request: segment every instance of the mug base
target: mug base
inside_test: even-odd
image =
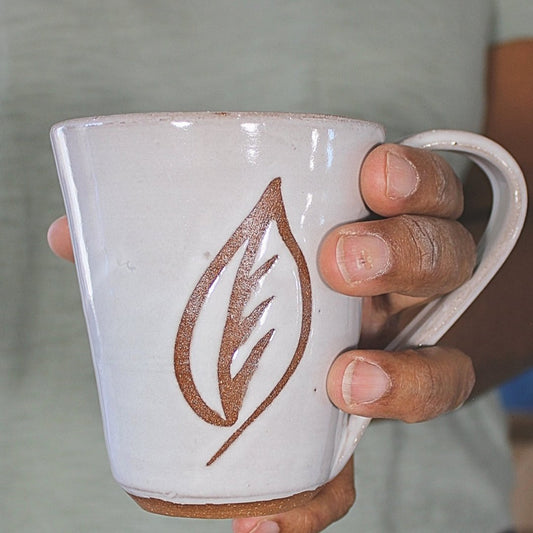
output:
[[[205,504],[183,504],[171,502],[155,498],[146,498],[127,493],[141,508],[149,512],[169,516],[188,518],[219,519],[224,519],[244,517],[251,517],[276,514],[288,511],[309,501],[318,493],[321,487],[311,491],[307,491],[283,498],[261,501],[218,504],[209,503]]]

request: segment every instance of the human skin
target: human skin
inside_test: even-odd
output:
[[[328,393],[333,403],[346,412],[373,418],[393,418],[412,423],[427,420],[458,407],[474,394],[486,391],[533,364],[531,345],[533,286],[528,280],[533,251],[527,245],[532,235],[531,218],[527,219],[523,234],[514,252],[497,276],[438,346],[391,353],[380,350],[401,326],[411,311],[429,298],[452,290],[470,277],[474,264],[474,242],[470,233],[457,220],[466,202],[467,214],[462,220],[475,235],[479,234],[491,202],[483,181],[475,174],[463,192],[456,177],[443,160],[428,151],[387,144],[376,148],[366,159],[361,174],[361,189],[367,205],[383,219],[341,226],[328,235],[319,253],[319,264],[323,278],[332,288],[345,294],[365,297],[361,349],[345,352],[333,363],[328,376]],[[502,44],[489,52],[487,134],[512,152],[529,180],[533,172],[533,105],[533,40]],[[238,519],[233,522],[234,533],[317,533],[343,516],[355,502],[353,466],[351,460],[339,475],[322,489],[314,499],[304,506],[276,516]],[[48,237],[52,250],[61,257],[73,261],[67,222],[63,216],[50,226]],[[432,261],[420,260],[429,255]]]

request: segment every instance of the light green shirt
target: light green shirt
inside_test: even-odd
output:
[[[486,49],[493,41],[532,36],[533,4],[530,0],[270,0],[131,0],[47,2],[40,0],[0,0],[0,299],[1,303],[0,374],[0,527],[3,532],[230,532],[230,524],[166,518],[144,513],[113,483],[106,458],[96,391],[74,269],[51,254],[44,239],[49,222],[64,212],[48,138],[49,126],[65,118],[123,112],[197,110],[267,110],[343,114],[385,123],[391,140],[428,128],[480,129],[483,122]],[[509,526],[510,463],[502,417],[496,398],[490,395],[438,420],[413,426],[391,421],[372,425],[356,452],[358,501],[349,515],[330,529],[335,532],[499,532]]]

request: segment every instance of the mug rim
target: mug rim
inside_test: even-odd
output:
[[[290,112],[260,111],[177,111],[175,112],[144,112],[88,116],[63,120],[52,125],[51,131],[67,128],[72,129],[92,127],[117,125],[124,126],[143,123],[199,121],[214,119],[221,121],[237,121],[249,120],[262,121],[271,120],[306,123],[329,123],[344,124],[375,129],[384,131],[384,127],[376,122],[339,115]]]

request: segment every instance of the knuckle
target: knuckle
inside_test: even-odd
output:
[[[413,349],[409,355],[416,358],[417,363],[413,370],[413,374],[411,377],[412,384],[409,392],[415,400],[410,411],[404,416],[404,421],[408,423],[418,423],[432,418],[441,412],[441,408],[439,404],[440,396],[439,392],[438,379],[433,367],[427,359],[418,355]]]
[[[454,289],[471,276],[475,263],[475,243],[470,233],[458,222],[424,216],[402,215],[397,217],[399,226],[394,249],[397,260],[404,266],[401,270],[405,283],[404,292],[415,292],[419,296],[430,296],[436,292],[442,294]]]
[[[429,420],[460,407],[468,398],[473,388],[475,381],[475,374],[472,360],[459,350],[436,347],[431,348],[432,355],[425,355],[423,349],[417,353],[412,349],[412,353],[417,359],[416,369],[413,370],[412,385],[410,392],[416,400],[411,410],[404,418],[405,422],[416,423]]]
[[[403,216],[402,219],[409,239],[412,245],[412,249],[416,252],[416,256],[418,269],[421,273],[432,272],[437,264],[440,257],[439,236],[434,227],[428,220],[421,217],[407,216]]]
[[[463,210],[464,204],[461,184],[450,165],[444,159],[434,152],[429,152],[429,154],[433,169],[432,176],[433,179],[434,203],[435,214],[445,215],[455,218],[459,217]]]
[[[431,277],[440,266],[442,254],[441,237],[426,217],[403,215],[398,218],[401,225],[402,233],[397,247],[398,253],[402,255],[402,259],[407,262],[406,280],[408,284],[407,289],[412,291],[415,283],[422,282]]]
[[[429,158],[432,165],[432,175],[434,192],[435,194],[434,199],[436,206],[444,205],[447,199],[447,184],[449,172],[443,160],[438,155],[433,152],[429,152]]]
[[[457,385],[455,389],[455,395],[451,396],[448,410],[456,409],[462,405],[467,400],[471,393],[476,380],[475,372],[473,363],[470,357],[469,357],[459,350],[454,350],[456,359],[458,363],[456,375],[457,377]]]
[[[416,413],[417,415],[417,421],[427,420],[443,413],[446,409],[443,403],[443,397],[447,392],[441,381],[441,376],[437,371],[434,365],[426,358],[421,358],[422,367],[419,373],[419,395],[420,399],[419,408]]]

